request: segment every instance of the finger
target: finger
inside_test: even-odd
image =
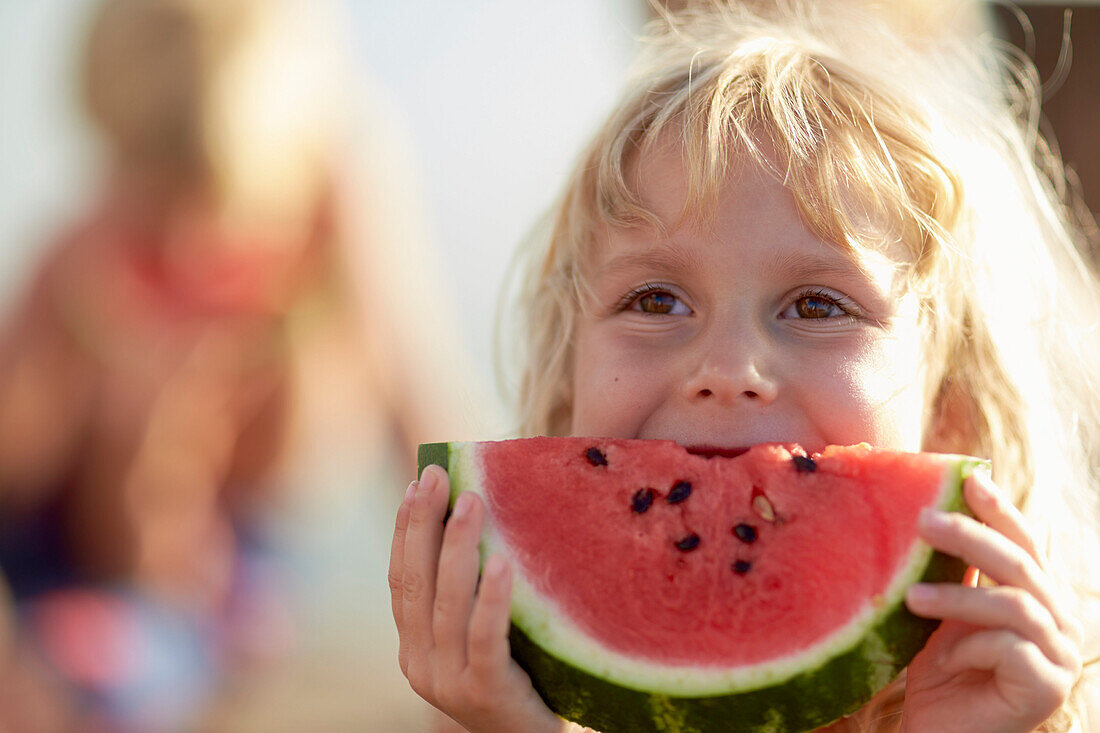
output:
[[[512,582],[511,572],[506,560],[501,555],[493,555],[486,561],[470,622],[467,656],[469,668],[480,678],[489,679],[506,670],[510,660],[508,637],[510,622],[511,590]]]
[[[432,616],[439,555],[443,531],[443,516],[447,505],[449,485],[445,471],[437,466],[429,466],[422,474],[412,502],[408,527],[406,533],[402,574],[402,619],[409,647],[408,665],[426,662],[433,649]]]
[[[1020,588],[1035,596],[1052,615],[1061,631],[1066,632],[1071,626],[1071,622],[1061,610],[1051,583],[1033,558],[1022,548],[997,531],[978,522],[973,518],[957,513],[926,509],[920,515],[920,526],[922,537],[938,550],[960,558],[999,584]]]
[[[964,496],[969,507],[977,519],[1000,533],[1022,549],[1042,568],[1045,564],[1044,556],[1027,528],[1025,519],[1020,511],[993,482],[987,471],[982,470],[970,476],[964,484]]]
[[[1027,527],[1027,523],[1021,512],[992,480],[987,471],[980,470],[968,478],[964,486],[964,494],[968,505],[977,519],[999,532],[1025,551],[1036,563],[1040,569],[1045,571],[1046,557]],[[1060,611],[1062,603],[1051,603],[1049,609],[1056,617],[1059,629],[1079,644],[1082,638],[1080,622]],[[1057,599],[1058,595],[1051,585],[1051,595]]]
[[[409,519],[411,500],[416,490],[418,482],[414,481],[409,484],[397,513],[391,547],[388,571],[388,579],[391,596],[391,605],[394,618],[400,633],[402,624],[402,576],[404,561],[404,548]]]
[[[466,665],[467,635],[478,579],[479,563],[478,544],[481,530],[483,506],[475,494],[465,493],[458,497],[445,528],[435,595],[433,619],[433,634],[439,662],[445,673],[457,676]]]
[[[997,686],[1006,702],[1022,712],[1039,710],[1036,723],[1041,721],[1063,704],[1077,677],[1076,671],[1055,668],[1035,645],[1007,630],[1000,629],[977,632],[966,637],[944,655],[939,665],[946,674],[955,674],[970,670],[992,671]]]
[[[1057,630],[1054,620],[1049,611],[1032,596],[1019,589],[1007,587],[989,588],[972,588],[960,585],[942,584],[916,584],[907,591],[906,603],[915,614],[931,618],[952,619],[981,627],[1005,629],[1036,645],[1050,661],[1061,666],[1073,666],[1078,655],[1075,648],[1067,638]]]

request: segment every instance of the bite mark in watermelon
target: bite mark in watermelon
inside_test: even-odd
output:
[[[551,709],[565,718],[607,733],[813,730],[859,708],[899,673],[922,647],[938,623],[911,615],[904,605],[904,592],[913,582],[959,582],[965,569],[962,562],[935,552],[917,537],[917,517],[923,507],[962,510],[961,483],[983,461],[965,456],[881,451],[866,446],[830,447],[810,457],[796,445],[762,444],[737,457],[697,455],[670,441],[569,438],[534,438],[491,442],[424,444],[419,451],[420,470],[433,462],[449,470],[452,502],[463,491],[479,493],[488,514],[481,545],[482,559],[496,551],[510,558],[514,569],[511,644],[513,654]]]

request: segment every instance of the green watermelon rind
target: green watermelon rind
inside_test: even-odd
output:
[[[448,470],[450,462],[449,457],[451,443],[425,443],[419,445],[418,450],[417,461],[418,465],[417,474],[419,480],[425,468],[429,465],[437,465],[441,467],[445,470]],[[457,443],[453,445],[462,445]]]
[[[900,673],[922,647],[940,622],[911,615],[903,602],[905,590],[912,582],[960,582],[966,568],[961,560],[936,552],[922,543],[879,605],[882,609],[869,620],[856,621],[838,644],[823,642],[815,647],[817,658],[802,654],[786,666],[800,670],[792,674],[761,673],[754,682],[734,684],[688,667],[679,673],[689,684],[701,677],[704,681],[698,691],[679,689],[666,678],[650,684],[608,679],[607,670],[592,671],[592,658],[549,653],[555,641],[538,637],[555,623],[542,612],[548,604],[537,598],[517,573],[510,640],[513,657],[529,674],[536,689],[553,711],[565,718],[606,733],[705,733],[721,722],[724,730],[763,731],[812,730],[853,712]],[[418,474],[430,463],[446,468],[452,476],[451,503],[465,487],[479,487],[476,467],[463,443],[422,444],[418,456]],[[946,466],[940,509],[966,512],[961,490],[964,479],[988,463],[968,456],[939,456]],[[499,540],[487,532],[481,546],[482,563],[498,546]],[[636,669],[660,666],[634,661]]]

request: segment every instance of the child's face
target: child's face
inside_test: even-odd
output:
[[[924,396],[915,298],[897,296],[899,269],[884,256],[868,257],[858,265],[847,255],[817,238],[800,220],[792,194],[753,163],[733,170],[722,192],[715,220],[699,228],[682,227],[664,238],[648,227],[608,230],[587,265],[594,299],[580,316],[576,338],[572,434],[671,439],[690,447],[736,450],[762,441],[798,442],[810,450],[865,441],[882,447],[920,451]],[[643,157],[634,171],[644,203],[670,225],[676,221],[687,189],[679,149]]]

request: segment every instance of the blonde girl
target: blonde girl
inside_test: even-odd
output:
[[[527,337],[520,396],[522,434],[672,438],[682,443],[733,449],[772,439],[813,445],[863,441],[898,449],[964,452],[991,458],[994,474],[968,480],[964,494],[976,518],[930,513],[921,523],[925,540],[973,566],[965,586],[915,586],[906,599],[913,612],[945,621],[907,671],[861,710],[830,730],[981,731],[1084,731],[1095,725],[1096,571],[1087,559],[1099,556],[1095,469],[1100,443],[1100,390],[1094,376],[1100,325],[1097,280],[1080,256],[1057,165],[1036,133],[1036,79],[1025,61],[989,40],[901,39],[870,16],[823,3],[781,3],[778,10],[703,4],[657,22],[629,91],[583,155],[551,222],[532,250],[522,293]],[[417,692],[472,731],[563,730],[507,655],[509,569],[491,557],[476,595],[476,541],[484,508],[475,500],[459,503],[445,533],[446,475],[432,468],[411,486],[397,520],[390,574],[404,672]]]

